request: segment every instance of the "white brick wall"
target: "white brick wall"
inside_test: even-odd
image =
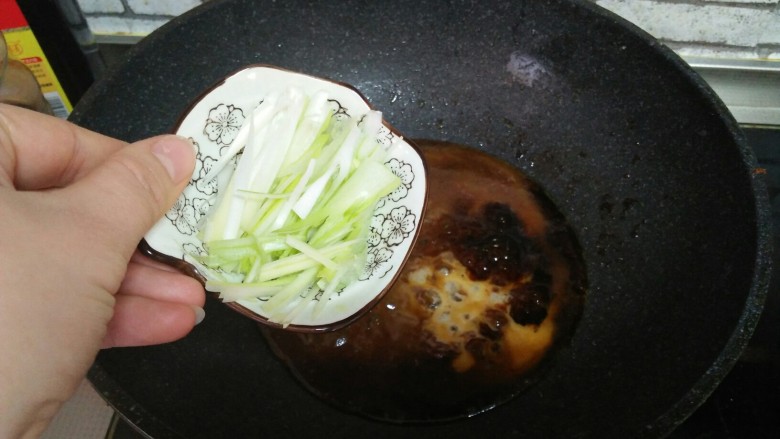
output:
[[[124,42],[134,42],[152,32],[167,22],[167,18],[143,18],[103,15],[87,17],[88,24],[93,33],[96,34],[97,40],[100,41],[102,36],[103,41]]]
[[[775,45],[780,46],[780,5],[775,10],[773,16],[769,19],[767,24],[764,28],[759,38],[759,44]]]
[[[753,47],[758,44],[763,30],[767,28],[772,18],[776,18],[774,13],[776,8],[765,0],[754,0],[753,3],[760,4],[765,7],[740,6],[711,1],[692,3],[671,3],[654,0],[596,0],[596,3],[620,15],[658,38],[678,42],[706,43],[747,47]],[[778,0],[771,2],[776,4]]]
[[[126,0],[127,4],[131,10],[137,14],[163,15],[170,16],[177,16],[201,4],[201,0]]]
[[[703,0],[706,4],[707,2],[712,3],[733,3],[754,4],[777,4],[779,0],[732,0],[728,1],[720,0]]]
[[[86,14],[118,13],[125,12],[125,10],[121,0],[79,0],[78,2],[82,10]]]
[[[80,7],[86,18],[90,28],[99,41],[128,42],[134,42],[147,35],[173,18],[209,0],[77,0]]]
[[[682,55],[715,57],[780,60],[780,0],[590,0],[612,11],[638,26],[668,45]],[[140,39],[172,18],[209,0],[77,0],[98,40]]]
[[[621,16],[646,31],[671,47],[683,56],[696,57],[780,60],[780,0],[592,0],[597,4]]]

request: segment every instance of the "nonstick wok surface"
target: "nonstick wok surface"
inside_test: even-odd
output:
[[[713,93],[676,55],[630,24],[588,2],[563,0],[344,2],[213,0],[164,26],[129,51],[126,61],[90,89],[70,118],[78,124],[128,141],[170,131],[187,105],[218,79],[247,64],[266,63],[354,84],[406,137],[444,140],[473,146],[506,160],[539,181],[570,222],[582,245],[590,286],[582,319],[570,344],[562,349],[541,381],[510,402],[470,419],[431,425],[396,425],[371,421],[330,406],[304,390],[270,351],[255,324],[212,299],[206,305],[207,318],[185,340],[160,346],[101,351],[89,375],[93,384],[122,415],[152,437],[397,437],[401,436],[470,437],[540,436],[545,437],[661,437],[685,419],[708,396],[741,353],[760,313],[768,282],[769,258],[767,199],[751,153],[733,118]]]

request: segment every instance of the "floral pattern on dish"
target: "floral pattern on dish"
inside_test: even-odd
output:
[[[232,143],[241,127],[244,124],[245,118],[242,110],[231,105],[221,104],[209,112],[203,132],[209,139],[216,142],[221,145],[228,145]]]

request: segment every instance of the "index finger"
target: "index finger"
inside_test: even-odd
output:
[[[0,103],[0,186],[11,185],[20,190],[34,190],[65,186],[77,180],[101,163],[110,155],[127,144],[125,142],[82,128],[63,120],[29,110]]]

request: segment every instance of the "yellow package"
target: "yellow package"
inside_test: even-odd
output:
[[[43,94],[56,116],[66,119],[72,110],[72,105],[56,76],[42,49],[15,1],[0,0],[0,8],[2,19],[0,19],[0,27],[7,45],[9,58],[17,60],[23,63],[32,71],[40,86]]]

